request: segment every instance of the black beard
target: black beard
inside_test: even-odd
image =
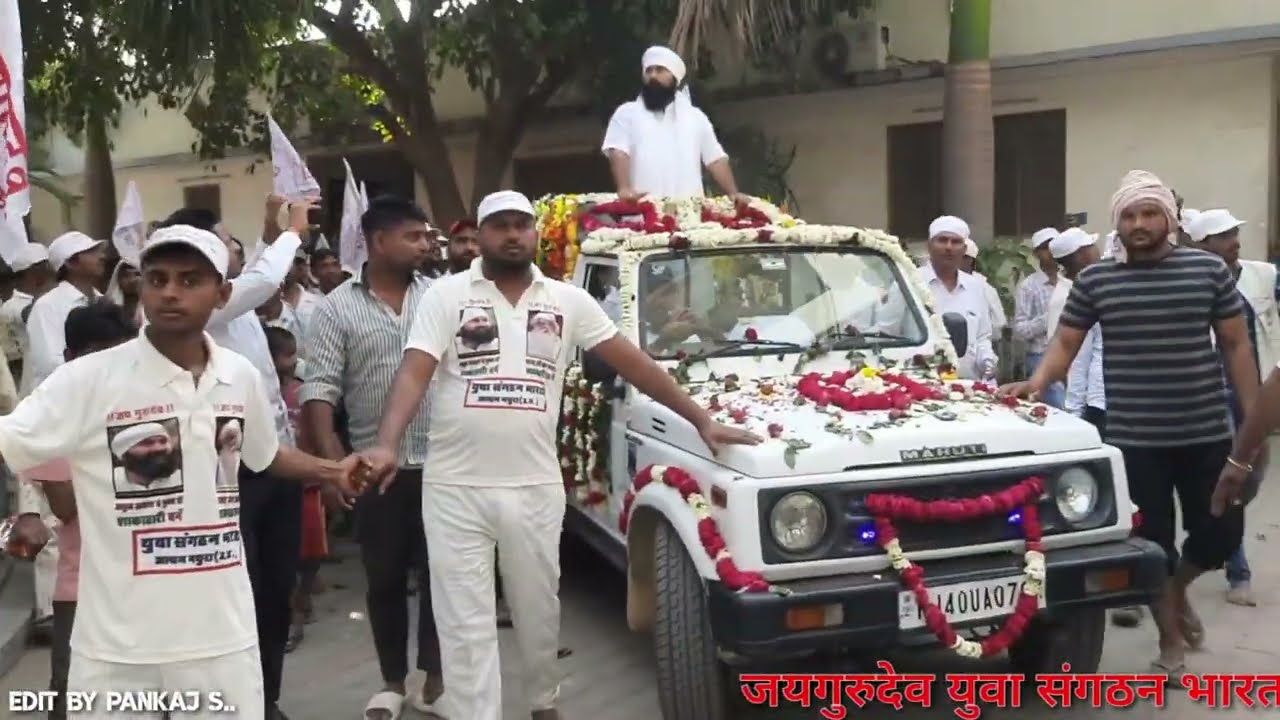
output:
[[[641,89],[641,98],[647,109],[651,111],[660,111],[664,109],[674,101],[676,90],[675,86],[668,86],[656,80],[652,80],[644,84]]]
[[[169,477],[178,469],[179,457],[177,451],[162,451],[139,456],[127,452],[121,462],[127,471],[152,481],[158,481]]]
[[[492,326],[488,326],[484,329],[480,330],[469,330],[465,329],[459,330],[459,336],[463,339],[478,346],[489,343],[496,339],[497,335],[497,330]]]
[[[502,257],[491,257],[487,256],[484,258],[485,268],[492,274],[510,276],[518,276],[529,271],[532,265],[532,259],[517,259]]]

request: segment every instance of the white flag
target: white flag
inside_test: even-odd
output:
[[[315,197],[321,195],[321,188],[301,157],[274,119],[268,116],[272,160],[274,179],[274,192],[292,202],[296,202],[308,197]]]
[[[121,258],[133,267],[138,267],[141,249],[144,240],[146,224],[140,194],[134,181],[128,181],[125,197],[118,214],[112,236],[113,243]]]
[[[30,187],[28,175],[28,148],[25,126],[23,51],[18,5],[17,0],[0,0],[0,219],[6,220],[7,230],[0,233],[0,257],[10,260],[25,245],[26,239],[21,221],[30,211]]]
[[[359,192],[361,207],[361,214],[369,209],[369,199],[366,184],[362,181],[359,185]]]
[[[365,208],[361,193],[348,162],[345,158],[343,161],[346,172],[339,240],[339,253],[341,264],[345,270],[354,274],[359,273],[368,256],[366,242],[361,229],[360,220]]]

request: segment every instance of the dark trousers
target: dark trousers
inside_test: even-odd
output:
[[[55,692],[55,709],[48,713],[49,720],[65,720],[66,716],[65,694],[67,687],[70,658],[70,640],[76,609],[76,601],[53,601],[53,617],[52,640],[50,659],[51,671],[50,690]]]
[[[409,612],[407,603],[409,574],[416,571],[419,575],[417,596],[419,605],[417,667],[436,677],[441,675],[440,651],[433,612],[427,566],[427,550],[422,517],[422,482],[420,470],[401,470],[384,495],[373,491],[364,494],[356,502],[356,537],[360,545],[367,586],[366,603],[383,681],[389,684],[403,683],[408,673]]]
[[[1100,436],[1105,437],[1106,415],[1106,411],[1097,407],[1086,405],[1082,414],[1083,419],[1095,426]]]
[[[1177,569],[1179,552],[1176,546],[1175,495],[1187,536],[1181,550],[1182,557],[1193,566],[1205,571],[1220,569],[1241,545],[1244,531],[1244,505],[1228,507],[1221,517],[1212,517],[1210,501],[1219,476],[1231,448],[1231,440],[1168,447],[1122,447],[1131,498],[1142,514],[1143,520],[1138,535],[1160,545],[1166,552],[1170,575]]]
[[[279,699],[282,680],[282,668],[291,620],[291,598],[300,562],[302,523],[302,486],[297,483],[250,471],[242,466],[239,475],[241,531],[245,548],[246,563],[254,597],[266,705],[269,714]]]

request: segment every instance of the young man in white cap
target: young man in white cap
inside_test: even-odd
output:
[[[1000,296],[985,275],[977,271],[979,251],[977,243],[970,238],[966,238],[964,256],[961,261],[961,269],[980,279],[985,283],[984,294],[987,300],[989,313],[992,329],[993,343],[999,339],[1008,323]]]
[[[623,337],[593,298],[583,289],[545,277],[533,263],[537,244],[532,203],[520,193],[505,190],[485,197],[478,209],[480,257],[467,272],[436,280],[419,304],[406,348],[389,395],[378,434],[378,446],[365,454],[375,474],[394,472],[401,435],[417,413],[428,384],[432,384],[432,422],[423,478],[423,521],[426,529],[435,617],[440,636],[446,691],[438,713],[447,718],[502,720],[502,692],[494,609],[493,566],[496,548],[523,660],[529,705],[534,720],[555,720],[561,672],[556,662],[560,621],[558,593],[560,536],[565,507],[565,491],[559,472],[555,438],[564,375],[577,347],[590,350],[643,393],[664,404],[693,424],[712,452],[724,444],[755,444],[761,440],[743,430],[717,425],[655,362]],[[470,308],[482,308],[497,319],[499,352],[464,357],[454,338]],[[557,358],[546,359],[527,352],[529,320],[543,312],[559,317],[562,342]]]
[[[29,342],[25,312],[36,299],[55,285],[54,274],[49,264],[49,253],[44,245],[37,243],[27,243],[9,265],[16,275],[14,290],[10,298],[0,305],[0,338],[11,373],[17,382],[21,379],[24,358],[28,352]]]
[[[1018,283],[1015,294],[1015,314],[1012,326],[1014,336],[1026,343],[1026,368],[1028,375],[1033,374],[1042,360],[1050,336],[1048,318],[1048,303],[1059,280],[1058,265],[1049,250],[1049,243],[1060,233],[1056,228],[1046,227],[1035,232],[1029,242],[1038,265],[1038,269]],[[1055,384],[1041,400],[1058,408],[1062,406],[1064,390],[1061,384]]]
[[[656,46],[647,49],[642,58],[642,88],[638,98],[618,106],[609,122],[601,148],[609,160],[619,196],[625,200],[634,200],[647,195],[662,197],[682,197],[703,196],[703,167],[725,193],[745,203],[748,198],[740,194],[727,155],[718,141],[713,126],[705,114],[692,104],[685,81],[686,65],[675,52],[665,47]]]
[[[1266,372],[1280,364],[1280,286],[1275,265],[1267,262],[1240,259],[1240,228],[1246,223],[1234,217],[1227,209],[1211,209],[1194,215],[1184,228],[1192,242],[1222,258],[1236,277],[1236,287],[1244,300],[1244,310],[1251,340],[1259,368]],[[1251,590],[1251,571],[1242,545],[1225,566],[1228,585],[1227,601],[1233,604],[1249,607],[1257,605]],[[1234,386],[1229,385],[1233,423],[1237,429],[1244,420]],[[1245,502],[1252,500],[1252,492]],[[1261,467],[1254,474],[1261,473]]]
[[[1200,574],[1221,568],[1242,543],[1244,512],[1230,477],[1219,478],[1225,467],[1253,468],[1255,446],[1242,446],[1249,453],[1233,455],[1221,357],[1212,344],[1215,336],[1247,414],[1258,391],[1258,372],[1233,275],[1221,259],[1209,253],[1175,244],[1179,226],[1175,194],[1155,176],[1142,170],[1127,174],[1112,199],[1112,220],[1124,245],[1126,260],[1096,263],[1083,271],[1075,281],[1042,364],[1030,380],[1002,388],[1002,392],[1019,396],[1037,395],[1065,376],[1091,328],[1100,324],[1104,336],[1107,415],[1104,439],[1123,452],[1131,498],[1144,517],[1136,533],[1162,546],[1168,559],[1168,583],[1153,609],[1160,640],[1152,671],[1175,679],[1184,672],[1186,648],[1204,644],[1204,626],[1188,600],[1188,587]],[[1187,536],[1178,554],[1175,496]],[[1233,491],[1228,506],[1220,503],[1222,487]]]
[[[1080,352],[1072,362],[1068,375],[1064,409],[1088,421],[1096,427],[1101,435],[1104,431],[1106,409],[1102,359],[1102,335],[1100,326],[1096,325],[1088,331]],[[1048,329],[1051,336],[1056,331],[1059,318],[1074,280],[1082,270],[1100,260],[1100,251],[1097,245],[1097,237],[1079,228],[1068,228],[1048,243],[1051,254],[1063,269],[1050,300]]]
[[[63,327],[67,316],[72,308],[84,305],[102,295],[95,287],[102,280],[104,273],[103,242],[93,239],[81,232],[73,231],[64,234],[53,240],[49,247],[49,265],[56,275],[57,285],[33,302],[27,321],[29,341],[29,355],[24,361],[22,388],[24,396],[64,362],[65,339]]]
[[[265,706],[253,605],[237,518],[238,493],[215,485],[219,424],[238,420],[245,428],[241,459],[248,467],[301,481],[321,481],[354,492],[361,464],[354,455],[341,463],[321,460],[279,444],[259,373],[245,358],[216,344],[203,331],[214,309],[228,302],[227,247],[217,236],[185,225],[158,230],[142,249],[143,302],[149,323],[137,339],[59,366],[12,414],[0,419],[0,457],[20,470],[62,458],[69,463],[81,534],[81,590],[72,635],[68,689],[100,693],[170,688],[204,692],[202,706],[183,717],[210,718],[225,716],[206,693],[215,692],[243,718],[264,718]],[[113,439],[137,426],[160,424],[182,449],[177,492],[135,502],[113,484]],[[109,718],[119,714],[101,701],[84,718]]]

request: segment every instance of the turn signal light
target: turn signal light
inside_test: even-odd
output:
[[[839,604],[794,607],[787,610],[785,621],[787,629],[793,631],[802,631],[837,626],[843,624],[843,607]]]
[[[1113,569],[1090,572],[1085,575],[1085,589],[1087,593],[1101,593],[1121,591],[1131,587],[1131,576],[1129,571],[1125,569]]]

